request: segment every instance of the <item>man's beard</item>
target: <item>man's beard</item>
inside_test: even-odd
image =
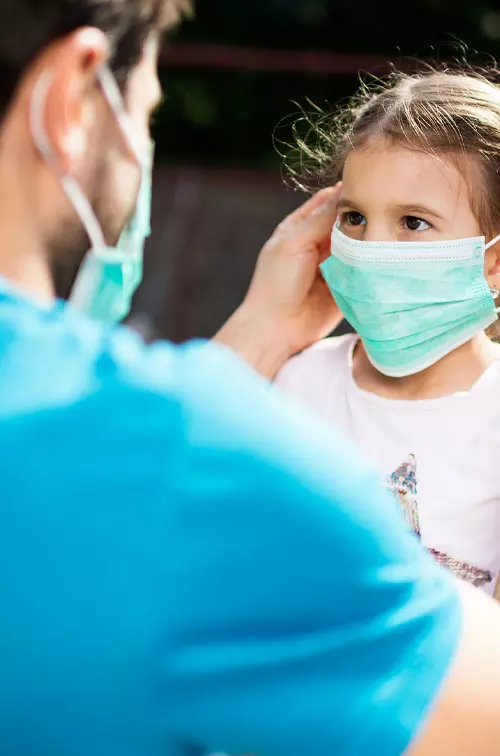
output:
[[[52,246],[51,265],[51,272],[55,293],[58,298],[66,300],[68,299],[75,282],[77,275],[89,248],[89,242],[86,234],[82,228],[77,231],[73,228],[73,232],[70,237],[68,232],[61,234]]]
[[[50,245],[50,268],[56,296],[61,299],[68,300],[80,268],[91,246],[90,241],[78,218],[74,218],[61,229]],[[101,226],[106,242],[111,246],[116,246],[127,220],[121,223],[117,220],[109,201],[100,193],[99,199],[92,203],[93,210]]]

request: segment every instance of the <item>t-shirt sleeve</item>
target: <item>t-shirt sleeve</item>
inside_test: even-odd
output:
[[[353,448],[309,419],[301,410],[258,381],[229,357],[208,350],[202,392],[186,374],[186,437],[175,479],[175,501],[167,548],[178,597],[168,616],[177,618],[169,632],[172,644],[165,664],[168,710],[181,742],[208,753],[250,753],[270,756],[401,755],[414,737],[433,702],[454,653],[460,626],[458,601],[452,579],[428,557],[405,528],[392,503]]]

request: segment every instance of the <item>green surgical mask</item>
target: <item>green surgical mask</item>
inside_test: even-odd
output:
[[[484,237],[432,242],[368,242],[351,239],[335,228],[332,237],[332,254],[321,266],[322,273],[343,315],[362,339],[368,358],[381,373],[393,377],[401,377],[420,372],[466,342],[498,318],[493,296],[484,275],[485,250],[499,241],[499,236],[486,245]]]
[[[143,254],[146,241],[151,232],[150,220],[151,216],[152,174],[154,146],[151,142],[150,159],[144,167],[140,190],[134,214],[123,231],[116,247],[112,248],[107,247],[91,249],[85,258],[76,278],[69,300],[72,306],[94,318],[106,322],[118,322],[127,316],[130,310],[133,296],[142,280],[143,272]]]
[[[88,235],[91,246],[79,270],[69,298],[71,306],[92,317],[112,324],[123,319],[129,313],[133,295],[142,280],[144,245],[151,231],[150,227],[154,146],[151,141],[147,154],[138,147],[136,138],[120,92],[113,75],[107,67],[103,67],[98,74],[103,93],[115,117],[124,141],[135,159],[142,174],[140,189],[134,214],[123,231],[116,246],[110,247],[105,242],[103,232],[91,206],[77,182],[69,175],[60,176],[61,185],[72,203]],[[48,162],[53,162],[52,151],[43,126],[43,109],[47,85],[51,80],[43,77],[35,89],[31,111],[31,128],[36,145]]]

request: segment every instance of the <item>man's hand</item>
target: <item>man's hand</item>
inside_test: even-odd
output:
[[[330,254],[330,238],[336,215],[336,206],[340,189],[340,185],[321,191],[284,220],[278,227],[261,252],[248,293],[243,303],[217,335],[216,340],[229,346],[266,377],[273,378],[287,359],[327,334],[341,321],[342,317],[319,270],[319,264]]]

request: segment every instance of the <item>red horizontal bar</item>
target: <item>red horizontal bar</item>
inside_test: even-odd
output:
[[[376,55],[314,51],[271,50],[231,46],[184,44],[175,44],[165,48],[162,52],[160,61],[162,65],[179,68],[238,69],[242,70],[304,73],[319,75],[356,75],[360,70],[383,73],[391,69],[392,65],[384,57]]]

